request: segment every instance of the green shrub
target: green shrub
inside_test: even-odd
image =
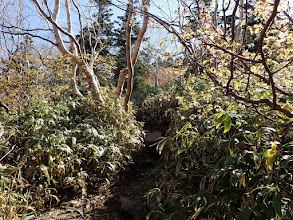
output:
[[[159,195],[161,201],[149,214],[150,219],[237,219],[293,219],[292,189],[293,179],[292,173],[293,169],[293,145],[292,118],[282,118],[276,113],[268,112],[264,109],[265,115],[258,114],[246,106],[236,102],[230,103],[227,98],[223,97],[221,89],[216,87],[204,79],[192,78],[187,82],[179,82],[167,91],[145,101],[144,105],[146,109],[156,108],[156,103],[160,103],[162,112],[156,117],[168,116],[170,121],[167,141],[158,146],[164,157],[165,168],[159,174],[160,178],[159,187],[149,192],[147,198]],[[175,109],[170,109],[170,102],[179,104]]]
[[[142,141],[142,133],[140,124],[134,119],[133,112],[127,113],[123,110],[120,103],[113,100],[107,100],[107,104],[96,106],[89,101],[73,100],[69,98],[67,101],[57,100],[51,102],[40,100],[33,104],[28,105],[13,115],[8,116],[3,113],[1,119],[0,152],[1,164],[8,164],[0,172],[2,182],[0,202],[0,213],[4,213],[4,217],[11,216],[39,209],[57,203],[67,195],[81,194],[85,196],[88,183],[98,184],[110,179],[120,170],[132,161],[132,154],[140,148]],[[11,192],[11,202],[5,195]],[[14,209],[10,214],[6,209]],[[13,172],[9,171],[13,168]]]

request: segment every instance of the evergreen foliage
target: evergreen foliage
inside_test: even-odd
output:
[[[151,121],[158,124],[152,126],[163,127],[169,120],[169,128],[167,132],[167,139],[157,147],[164,157],[162,169],[159,173],[160,179],[158,187],[150,190],[147,196],[150,201],[159,201],[157,207],[153,209],[149,215],[150,219],[187,219],[191,218],[212,219],[292,219],[293,206],[291,186],[292,182],[293,148],[292,118],[283,118],[279,115],[268,111],[267,116],[260,115],[249,108],[236,102],[231,102],[226,98],[220,95],[222,89],[213,85],[203,77],[191,78],[187,81],[183,80],[174,85],[170,89],[144,101],[142,109],[147,116],[144,121]]]
[[[122,169],[128,164],[132,162],[132,155],[140,148],[142,141],[142,132],[139,124],[134,118],[133,112],[125,113],[119,103],[108,100],[107,105],[96,106],[89,101],[74,100],[69,97],[65,98],[56,96],[53,101],[41,100],[25,105],[23,111],[15,111],[10,115],[1,110],[0,119],[0,179],[1,183],[0,204],[0,218],[11,219],[32,214],[36,211],[46,207],[51,207],[76,195],[87,196],[87,185],[99,187],[106,181],[110,180]]]

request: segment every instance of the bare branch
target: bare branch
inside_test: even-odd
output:
[[[203,43],[206,45],[212,46],[218,49],[223,51],[224,52],[229,54],[240,59],[251,62],[252,63],[262,63],[262,60],[250,59],[240,55],[238,55],[220,46],[216,44],[210,43]]]
[[[0,32],[9,34],[14,35],[18,35],[25,36],[27,35],[32,37],[41,39],[42,40],[46,41],[55,46],[56,46],[58,45],[54,42],[44,37],[30,33],[31,32],[13,32],[2,30],[0,28]]]
[[[65,55],[69,55],[74,58],[75,58],[73,54],[67,50],[62,40],[60,33],[61,32],[66,35],[76,44],[78,51],[79,54],[82,54],[80,50],[79,45],[75,38],[67,31],[59,25],[58,26],[57,19],[59,14],[60,8],[60,0],[55,0],[55,6],[54,11],[52,16],[48,16],[41,7],[38,1],[39,0],[33,0],[36,6],[39,11],[43,16],[43,17],[51,23],[53,27],[53,29],[57,43],[57,46],[61,52]]]
[[[280,0],[275,0],[273,10],[270,16],[265,25],[263,30],[260,35],[259,42],[259,46],[258,50],[262,58],[262,63],[264,66],[269,75],[269,79],[273,96],[273,102],[274,106],[277,106],[277,99],[276,90],[274,82],[273,75],[270,70],[266,61],[266,59],[263,50],[263,42],[267,31],[271,25],[278,12],[278,6],[280,2]]]

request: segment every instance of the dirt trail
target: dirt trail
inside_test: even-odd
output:
[[[121,174],[119,174],[119,179],[106,187],[101,187],[98,191],[84,199],[80,199],[72,200],[62,205],[63,208],[52,209],[38,216],[36,219],[43,220],[51,220],[83,219],[112,220],[116,219],[121,220],[131,220],[133,218],[125,212],[122,212],[119,200],[120,197],[125,197],[137,203],[145,204],[145,200],[144,196],[149,190],[155,186],[157,180],[155,174],[154,174],[159,164],[158,160],[159,158],[152,147],[151,149],[148,145],[155,142],[161,134],[159,131],[148,134],[145,140],[146,146],[144,150],[134,159],[134,164],[130,166],[128,170]]]

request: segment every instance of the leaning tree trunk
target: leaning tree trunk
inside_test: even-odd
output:
[[[86,98],[82,95],[77,86],[76,77],[77,64],[75,62],[72,67],[72,92],[78,96],[79,98],[84,99]]]
[[[128,110],[128,104],[133,88],[133,72],[134,74],[133,68],[133,64],[131,58],[131,24],[133,12],[133,0],[129,0],[129,12],[126,27],[126,50],[127,68],[128,75],[127,86],[127,90],[124,101],[124,109],[127,110]]]
[[[72,92],[82,99],[84,99],[86,98],[82,95],[77,86],[76,78],[77,64],[74,60],[75,59],[71,59],[72,63],[72,81],[71,79],[72,87]],[[72,35],[73,35],[72,26],[71,14],[71,10],[70,9],[71,5],[69,1],[70,0],[65,0],[66,9],[67,19],[67,24],[68,32]],[[72,47],[72,52],[76,57],[77,55],[77,49],[75,44],[74,43],[73,39],[70,39],[71,49]]]
[[[58,22],[58,18],[60,11],[60,4],[61,6],[60,0],[55,0],[53,13],[51,13],[51,9],[49,8],[50,13],[46,13],[46,9],[45,11],[37,0],[33,0],[36,6],[40,13],[46,21],[52,25],[52,31],[55,36],[56,43],[54,43],[63,55],[71,58],[72,64],[73,66],[77,64],[84,76],[89,86],[93,100],[97,102],[103,102],[103,98],[100,91],[100,86],[98,80],[95,75],[92,67],[88,65],[84,58],[80,45],[75,38],[72,33],[72,24],[70,10],[70,5],[68,0],[66,0],[65,4],[67,15],[67,26],[68,24],[67,30],[60,26]],[[62,39],[63,35],[69,37],[72,50],[73,48],[73,53],[68,50],[65,45],[66,40]],[[76,84],[74,84],[74,88],[77,89]],[[48,7],[48,5],[45,6]]]
[[[91,68],[86,64],[84,62],[80,62],[79,65],[80,70],[81,68],[82,73],[84,76],[89,86],[89,88],[91,92],[91,97],[92,95],[93,100],[98,102],[103,103],[104,101],[100,91],[100,86],[97,78],[94,73],[93,68]]]
[[[142,0],[143,12],[143,24],[137,39],[132,58],[131,57],[131,62],[132,68],[135,66],[138,56],[143,37],[147,29],[148,17],[149,17],[147,12],[150,4],[150,0]],[[129,78],[133,78],[133,70],[131,74],[129,72],[131,68],[127,67],[120,71],[120,74],[118,80],[117,87],[115,92],[115,96],[117,99],[120,98],[122,91],[124,82],[127,74]],[[131,91],[127,91],[126,97],[125,101],[128,103],[129,100],[132,92],[132,87],[130,84],[128,87]],[[133,12],[129,10],[129,17]],[[130,4],[131,0],[129,0],[129,6]],[[127,80],[131,82],[133,80]]]

